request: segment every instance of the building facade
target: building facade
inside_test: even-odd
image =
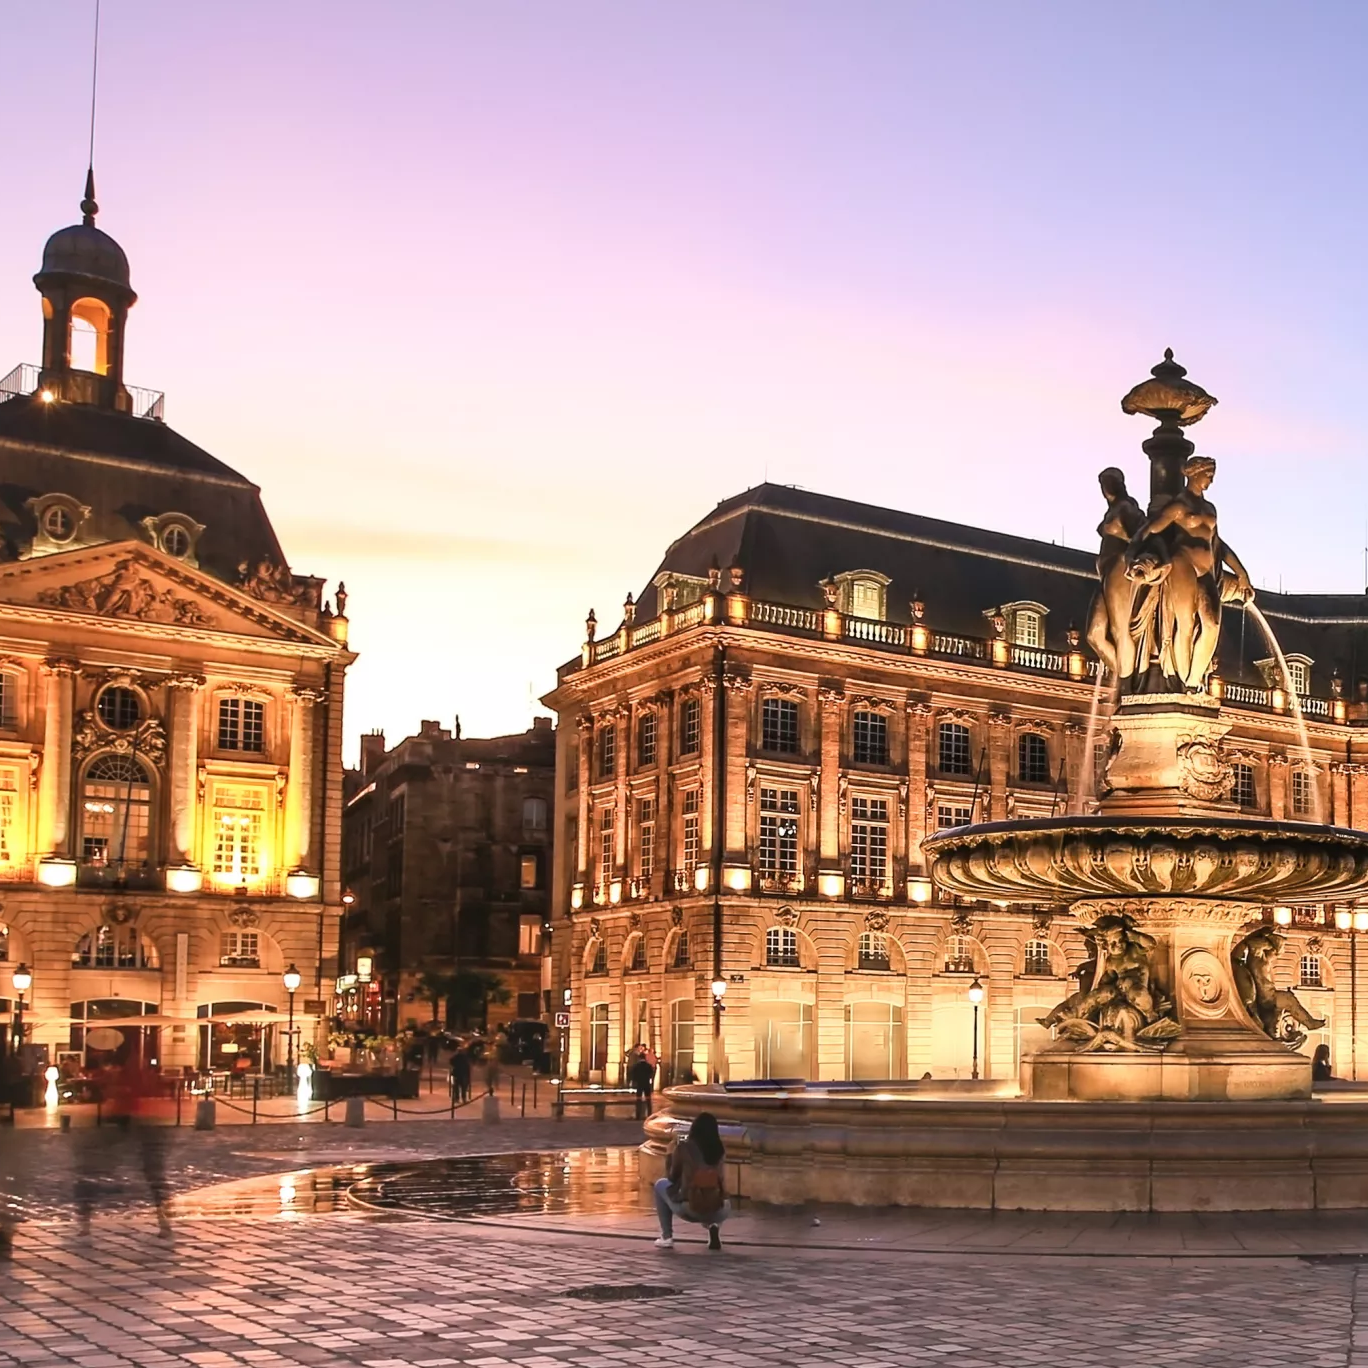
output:
[[[592,613],[580,656],[562,668],[548,703],[559,715],[553,923],[556,995],[568,994],[567,1073],[613,1081],[638,1039],[658,1049],[669,1077],[866,1079],[1017,1076],[1019,1059],[1049,1039],[1037,1019],[1068,994],[1085,952],[1064,907],[1005,908],[959,901],[933,889],[920,849],[927,834],[963,823],[1093,810],[1111,701],[1084,638],[1096,580],[1092,554],[767,484],[726,502],[679,540],[611,636],[598,637]],[[1250,815],[1368,826],[1368,635],[1365,595],[1258,595],[1287,656],[1285,672],[1249,614],[1227,610],[1215,688],[1223,693],[1236,803]],[[1357,933],[1368,928],[1368,909],[1317,906],[1267,910],[1289,932],[1277,973],[1327,1022],[1302,1048],[1328,1043],[1337,1074],[1368,1070],[1368,1040],[1359,1013]]]
[[[344,1022],[389,1034],[438,1019],[445,1025],[497,1025],[516,1019],[542,1020],[546,1009],[543,942],[548,916],[556,733],[544,716],[527,733],[495,738],[468,738],[433,721],[422,721],[419,732],[387,750],[382,733],[362,737],[361,768],[348,774],[344,835],[344,866],[349,907],[336,1011]],[[507,993],[507,1000],[482,1003],[473,1018],[467,997],[458,991],[435,1003],[422,992],[423,976],[453,977],[467,974],[494,975]]]
[[[301,976],[293,1011],[298,1045],[312,1040],[331,996],[340,912],[342,713],[349,653],[343,586],[335,610],[323,601],[323,581],[290,571],[254,484],[165,425],[161,397],[123,383],[125,332],[134,298],[123,249],[94,225],[93,185],[88,184],[82,222],[50,238],[37,277],[43,321],[42,366],[20,366],[0,383],[0,897],[0,1020],[8,1047],[16,1033],[13,971],[22,963],[33,975],[22,1026],[25,1040],[90,1065],[140,1058],[150,1066],[225,1068],[244,1058],[258,1070],[286,1061],[290,999],[281,976],[292,963]]]

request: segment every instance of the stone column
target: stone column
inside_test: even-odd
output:
[[[928,729],[932,709],[928,702],[912,701],[907,705],[907,764],[908,786],[907,815],[907,857],[909,874],[925,874],[925,863],[921,854],[921,842],[927,833],[928,820],[927,805]]]
[[[52,659],[44,662],[45,689],[43,754],[39,778],[37,852],[40,856],[50,854],[69,854],[69,821],[71,794],[71,767],[74,677],[79,667],[74,660]]]
[[[1331,761],[1329,767],[1330,773],[1329,792],[1330,800],[1328,810],[1324,816],[1328,824],[1349,825],[1349,763],[1341,761]]]
[[[285,796],[285,832],[283,867],[286,871],[307,867],[311,852],[312,820],[313,706],[319,696],[316,690],[296,686],[289,691],[292,701],[289,776]]]
[[[1007,816],[1007,790],[1012,772],[1014,732],[1011,725],[1012,719],[1008,713],[995,711],[988,714],[988,741],[987,793],[981,792],[982,802],[980,808],[981,820],[1004,820]]]
[[[170,695],[170,751],[168,759],[168,780],[171,823],[168,864],[193,864],[197,791],[198,733],[196,710],[197,692],[205,683],[204,677],[192,675],[172,676],[167,682]]]
[[[845,695],[843,688],[828,686],[817,689],[821,705],[820,757],[821,780],[819,794],[819,871],[838,871],[840,867],[841,835],[840,824],[840,808],[843,797],[841,781],[841,745]]]
[[[589,852],[592,837],[591,826],[590,784],[594,734],[594,720],[589,713],[578,715],[576,720],[579,742],[577,761],[578,779],[576,795],[577,805],[576,850],[573,854],[574,875],[573,882],[584,884],[588,882]]]
[[[1286,814],[1288,803],[1288,758],[1285,753],[1270,753],[1268,760],[1268,785],[1270,805],[1270,817],[1274,820],[1282,820]]]
[[[609,714],[609,723],[616,732],[614,805],[615,811],[615,860],[614,877],[622,880],[624,884],[623,892],[625,897],[627,879],[630,872],[628,865],[630,847],[629,842],[635,839],[634,825],[636,816],[628,796],[630,749],[635,738],[632,735],[632,711],[628,704],[624,703],[613,708]]]
[[[702,728],[700,750],[700,859],[709,863],[710,872],[715,835],[714,830],[714,785],[716,781],[714,762],[714,741],[716,721],[714,708],[724,706],[724,701],[717,697],[716,680],[710,672],[699,679],[700,716]]]
[[[750,824],[750,810],[757,800],[753,772],[747,763],[747,742],[750,731],[750,722],[752,681],[744,675],[728,672],[724,677],[725,709],[724,729],[725,743],[725,762],[727,766],[726,805],[723,850],[724,862],[748,862],[748,831]]]

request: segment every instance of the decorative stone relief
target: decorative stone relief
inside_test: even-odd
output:
[[[1271,927],[1260,925],[1232,947],[1231,960],[1235,986],[1248,1013],[1268,1036],[1296,1049],[1305,1041],[1307,1032],[1319,1029],[1326,1024],[1324,1019],[1314,1016],[1300,1001],[1293,990],[1276,988],[1273,977],[1273,967],[1286,939]]]
[[[116,902],[106,906],[104,913],[106,923],[115,926],[130,925],[136,923],[139,913],[139,909],[136,905],[125,902]]]
[[[629,928],[633,932],[641,930],[642,919],[639,912],[634,911],[629,914],[628,920]]]
[[[786,906],[779,909],[775,914],[775,920],[781,925],[787,927],[792,927],[796,925],[798,921],[798,915],[793,908]]]
[[[216,619],[203,612],[197,600],[179,596],[170,588],[158,592],[154,583],[143,575],[131,559],[118,561],[112,572],[67,586],[43,590],[37,596],[39,602],[52,606],[109,617],[192,626],[211,626]]]
[[[881,933],[886,931],[890,920],[887,912],[880,910],[872,910],[865,915],[865,927],[872,932]]]
[[[249,596],[270,604],[300,606],[307,606],[310,596],[309,584],[297,585],[288,566],[275,564],[268,559],[261,559],[253,569],[245,560],[238,567],[238,589]]]
[[[227,920],[233,926],[240,929],[247,928],[256,928],[259,924],[259,918],[257,912],[249,907],[231,909],[227,914]]]
[[[596,938],[601,936],[602,932],[602,923],[600,918],[593,916],[590,920],[589,927],[591,936]]]
[[[1203,801],[1217,801],[1229,795],[1233,782],[1233,766],[1222,754],[1218,746],[1201,737],[1195,737],[1180,743],[1177,749],[1182,786],[1185,792]]]
[[[672,926],[676,928],[682,927],[684,919],[684,915],[682,907],[678,906],[672,906],[670,913]]]

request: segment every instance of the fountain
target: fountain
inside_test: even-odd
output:
[[[1266,906],[1351,899],[1368,890],[1368,834],[1319,824],[1245,819],[1231,798],[1232,768],[1221,747],[1229,725],[1209,688],[1223,604],[1250,604],[1254,593],[1242,562],[1218,533],[1216,510],[1206,497],[1216,468],[1183,434],[1216,403],[1167,353],[1148,379],[1124,396],[1122,410],[1159,421],[1143,448],[1150,462],[1150,501],[1143,513],[1115,467],[1099,477],[1107,503],[1088,638],[1116,687],[1098,813],[987,823],[941,832],[922,843],[933,879],[946,892],[1001,904],[1067,903],[1091,949],[1074,991],[1042,1019],[1055,1038],[1023,1062],[1019,1097],[994,1097],[887,1084],[876,1093],[681,1088],[668,1092],[668,1109],[648,1122],[646,1155],[657,1155],[677,1124],[707,1106],[728,1124],[747,1192],[763,1200],[819,1199],[889,1204],[1131,1210],[1368,1207],[1368,1103],[1323,1103],[1311,1098],[1311,1062],[1295,1049],[1321,1022],[1271,972],[1282,939],[1265,918]]]

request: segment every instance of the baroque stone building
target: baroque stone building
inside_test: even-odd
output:
[[[301,976],[295,1019],[301,1041],[311,1040],[331,993],[340,913],[341,741],[347,642],[344,589],[337,587],[337,612],[323,602],[323,580],[291,573],[254,484],[165,424],[161,396],[124,384],[125,332],[134,300],[127,257],[95,224],[94,184],[88,183],[82,222],[50,237],[36,278],[43,316],[42,366],[20,366],[0,383],[0,890],[0,1004],[7,1042],[14,1032],[12,973],[21,962],[33,973],[23,1021],[25,1040],[99,1064],[136,1054],[163,1067],[285,1062],[288,997],[281,974],[293,962]]]
[[[728,500],[678,540],[612,634],[598,637],[592,613],[580,657],[563,666],[548,702],[560,715],[553,918],[557,985],[569,991],[568,1073],[613,1081],[636,1040],[653,1043],[673,1076],[860,1078],[970,1077],[1015,1078],[1020,1058],[1048,1038],[1036,1020],[1070,991],[1085,948],[1062,907],[1009,910],[943,897],[928,880],[920,843],[930,832],[970,822],[1091,810],[1105,759],[1107,696],[1084,638],[1096,580],[1093,554],[767,484]],[[1368,828],[1368,614],[1366,596],[1259,593],[1258,601],[1287,653],[1284,673],[1249,614],[1227,610],[1217,680],[1234,727],[1225,746],[1237,801],[1247,813]],[[1356,935],[1368,927],[1368,908],[1300,907],[1267,910],[1288,935],[1277,972],[1327,1022],[1302,1048],[1328,1043],[1339,1075],[1367,1069]]]
[[[433,721],[422,721],[419,732],[388,749],[380,732],[362,736],[360,770],[348,772],[344,838],[344,869],[350,905],[345,925],[344,972],[338,983],[337,1014],[346,1021],[389,1032],[433,1020],[433,1005],[418,988],[422,976],[476,972],[498,976],[509,1000],[487,1003],[485,1015],[490,1029],[513,1019],[541,1019],[545,1011],[543,934],[548,915],[556,737],[549,717],[540,717],[526,733],[494,738],[468,738]]]

